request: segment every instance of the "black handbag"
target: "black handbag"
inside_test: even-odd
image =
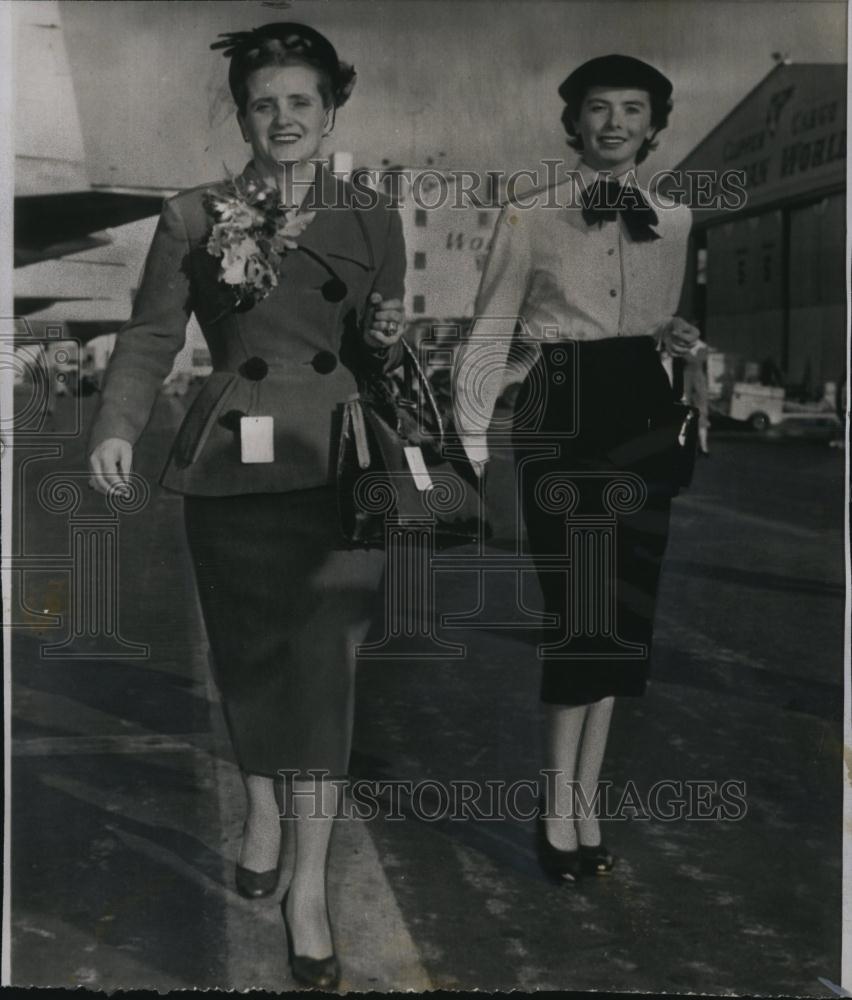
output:
[[[492,532],[484,512],[484,479],[478,479],[454,430],[448,398],[441,407],[413,348],[402,339],[402,362],[396,371],[366,378],[359,393],[344,405],[337,466],[338,502],[342,534],[350,544],[371,547],[385,547],[387,521],[418,523],[432,530],[436,549],[489,538]]]

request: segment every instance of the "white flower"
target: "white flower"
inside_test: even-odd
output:
[[[316,212],[310,212],[302,213],[298,210],[292,209],[284,213],[284,226],[279,228],[279,232],[286,238],[294,238],[302,234],[306,227],[315,219]]]
[[[228,247],[223,254],[220,275],[221,279],[227,284],[234,285],[240,285],[244,281],[246,266],[246,258]]]
[[[263,299],[278,283],[277,269],[286,249],[297,249],[296,239],[314,219],[315,212],[286,211],[282,219],[276,197],[268,197],[271,192],[250,181],[243,192],[232,182],[224,195],[208,194],[208,206],[215,220],[206,244],[206,249],[212,256],[221,258],[219,278],[223,283],[236,289],[239,301],[250,305]],[[270,237],[270,223],[274,224],[274,235]]]
[[[221,221],[241,228],[248,229],[257,224],[262,222],[262,215],[245,202],[238,199],[228,199],[218,203],[216,207]]]

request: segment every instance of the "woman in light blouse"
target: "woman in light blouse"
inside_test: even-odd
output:
[[[651,200],[632,174],[667,124],[672,86],[654,67],[630,57],[615,55],[593,59],[576,69],[558,89],[565,104],[562,120],[572,146],[580,152],[579,168],[557,185],[508,204],[500,217],[477,299],[473,331],[457,357],[454,383],[456,420],[468,454],[481,475],[488,459],[487,434],[512,342],[536,354],[515,406],[513,437],[519,494],[531,553],[536,564],[548,614],[557,616],[563,639],[558,658],[543,657],[542,699],[547,711],[544,737],[548,795],[537,826],[538,857],[547,874],[561,881],[612,871],[614,858],[602,842],[598,818],[582,805],[594,801],[616,695],[641,695],[646,687],[656,589],[667,536],[671,489],[657,456],[642,456],[649,424],[672,402],[672,390],[658,358],[658,345],[682,357],[699,332],[675,315],[681,288],[691,219],[689,209],[672,201]],[[591,591],[596,577],[590,572],[588,593],[571,593],[567,571],[547,569],[546,559],[566,554],[566,511],[552,502],[561,482],[575,498],[574,515],[606,514],[602,498],[607,482],[639,482],[622,473],[642,476],[635,511],[616,515],[613,589],[603,601]],[[605,620],[608,601],[615,622]]]

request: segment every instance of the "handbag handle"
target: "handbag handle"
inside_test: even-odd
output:
[[[415,349],[402,337],[400,341],[403,348],[403,388],[400,403],[408,408],[416,411],[419,402],[414,390],[414,382],[415,376],[426,398],[438,429],[439,443],[443,447],[445,439],[445,426],[437,402],[427,377],[421,366]]]
[[[400,402],[412,410],[417,410],[418,400],[414,394],[414,372],[427,399],[438,429],[440,445],[443,447],[445,439],[445,430],[440,411],[428,380],[419,362],[416,352],[405,339],[401,338],[403,350],[403,394]],[[371,237],[366,224],[359,209],[355,209],[354,214],[368,252],[370,269],[374,271],[376,267],[375,254]]]

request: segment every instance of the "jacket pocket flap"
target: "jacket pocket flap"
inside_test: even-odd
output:
[[[235,385],[238,375],[233,372],[217,372],[213,371],[208,377],[186,416],[181,426],[174,444],[173,454],[176,462],[181,466],[191,465],[198,459],[216,420]]]

